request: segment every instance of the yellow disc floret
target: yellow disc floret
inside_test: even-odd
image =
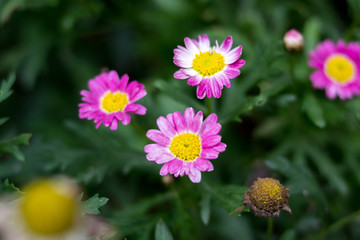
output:
[[[108,93],[104,95],[100,102],[101,108],[101,109],[107,113],[111,113],[119,111],[123,111],[126,106],[129,102],[128,97],[126,93],[119,92],[111,93],[113,92],[108,92]]]
[[[169,148],[172,154],[173,154],[179,159],[186,161],[192,161],[196,159],[196,158],[200,156],[201,148],[201,141],[200,137],[192,133],[183,133],[178,135],[173,138],[170,144],[170,148]]]
[[[223,56],[215,51],[211,52],[199,52],[201,53],[195,55],[195,57],[192,63],[194,71],[195,70],[201,75],[205,77],[206,76],[211,76],[220,71],[225,67],[225,60]]]
[[[334,81],[339,83],[342,84],[346,83],[352,80],[355,72],[355,69],[353,61],[344,55],[340,54],[335,54],[327,59],[325,63],[325,71],[328,76]]]
[[[64,186],[64,183],[56,180],[41,180],[30,185],[24,190],[25,194],[21,206],[20,211],[27,226],[32,232],[43,235],[53,235],[60,234],[68,230],[73,224],[77,209],[77,202],[76,197],[68,186]]]

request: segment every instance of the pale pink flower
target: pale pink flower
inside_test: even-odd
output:
[[[290,52],[299,52],[303,49],[304,45],[304,40],[302,34],[295,29],[291,29],[284,35],[284,39],[283,40],[285,48]]]
[[[242,47],[241,45],[231,50],[233,40],[231,36],[228,36],[219,47],[217,40],[215,46],[210,47],[210,41],[207,35],[198,36],[198,41],[187,37],[184,39],[185,47],[179,45],[174,51],[174,62],[180,69],[174,73],[174,77],[178,79],[188,79],[187,83],[192,86],[197,86],[196,94],[199,99],[203,99],[205,96],[209,97],[220,98],[222,89],[224,85],[229,88],[231,85],[230,79],[235,78],[240,75],[240,68],[244,66],[246,60],[239,59],[242,53]]]
[[[174,175],[175,177],[188,175],[192,182],[197,183],[201,181],[201,171],[211,171],[215,168],[209,160],[217,159],[220,152],[224,152],[226,148],[226,144],[222,143],[219,133],[221,129],[221,125],[217,121],[217,115],[214,113],[210,114],[203,122],[203,113],[200,111],[195,114],[193,109],[190,107],[185,110],[184,116],[179,112],[175,112],[166,116],[166,118],[161,116],[157,120],[157,124],[160,130],[149,130],[146,135],[150,139],[156,143],[146,145],[144,150],[147,154],[147,159],[163,165],[160,171],[160,175],[164,176],[170,174]]]

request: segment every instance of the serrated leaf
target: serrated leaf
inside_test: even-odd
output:
[[[173,237],[170,231],[167,226],[161,218],[157,223],[156,225],[155,234],[155,240],[173,240]]]
[[[26,133],[20,135],[7,140],[1,141],[0,144],[0,151],[5,152],[7,152],[13,154],[18,160],[23,161],[25,160],[25,156],[24,155],[21,151],[19,147],[21,145],[28,145],[29,143],[30,137],[31,139],[32,134]]]
[[[316,98],[310,93],[309,93],[304,96],[304,98],[302,107],[304,112],[306,113],[309,118],[317,127],[321,128],[325,127],[326,123],[324,118],[323,115],[323,111]]]
[[[12,94],[12,92],[11,88],[15,81],[15,75],[16,74],[12,73],[8,76],[7,80],[3,80],[1,84],[0,91],[0,102],[4,101],[7,98]]]
[[[202,200],[201,200],[199,204],[200,204],[200,216],[202,221],[206,226],[209,222],[210,218],[210,210],[211,212],[210,203],[210,195],[205,195]]]
[[[243,203],[243,196],[248,187],[244,186],[233,185],[229,185],[217,186],[208,184],[204,182],[204,187],[211,195],[211,196],[215,201],[217,203],[228,211],[229,214],[233,214],[239,216],[240,216],[242,211],[240,211],[234,212],[234,210],[239,208]],[[243,209],[246,210],[248,209]]]
[[[22,193],[19,188],[17,188],[14,184],[10,183],[8,179],[6,179],[2,185],[1,192],[4,193]]]
[[[99,208],[103,206],[107,203],[109,199],[105,197],[103,197],[99,198],[99,194],[96,194],[90,198],[82,203],[83,207],[83,213],[86,214],[98,214],[100,213]]]

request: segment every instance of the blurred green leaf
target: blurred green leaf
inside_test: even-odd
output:
[[[5,117],[4,118],[0,118],[0,126],[6,122],[9,118]]]
[[[238,216],[240,216],[242,212],[238,212],[234,213],[233,211],[239,207],[243,204],[243,196],[248,187],[243,186],[231,185],[225,185],[219,186],[211,185],[207,183],[203,183],[205,189],[210,193],[212,198],[221,206],[225,208],[228,212]]]
[[[343,195],[344,195],[348,194],[349,190],[347,185],[342,176],[339,167],[336,166],[328,156],[328,155],[319,149],[315,146],[309,144],[306,148],[306,152],[310,157],[312,161],[316,166],[318,170],[337,191]]]
[[[157,223],[156,225],[155,234],[155,240],[173,240],[173,237],[170,231],[167,226],[161,218]]]
[[[17,188],[14,184],[9,182],[9,179],[5,179],[5,180],[2,185],[1,192],[2,193],[18,193],[22,194],[22,193],[19,188]]]
[[[202,197],[204,198],[199,202],[200,208],[200,214],[202,222],[206,225],[209,223],[210,217],[211,208],[210,207],[210,198],[211,200],[209,193]]]
[[[95,194],[95,195],[88,199],[82,203],[83,207],[83,214],[100,214],[99,208],[103,206],[107,203],[109,199],[105,197],[103,197],[99,198],[99,194]]]
[[[7,140],[0,141],[0,151],[5,152],[7,152],[13,154],[18,160],[23,161],[25,160],[25,156],[24,155],[21,151],[19,147],[19,145],[28,145],[29,143],[30,137],[31,139],[32,134],[25,133]]]
[[[8,76],[7,80],[3,80],[0,87],[0,102],[4,101],[7,98],[12,94],[12,92],[11,88],[15,81],[15,75],[16,74],[12,73]]]
[[[313,94],[309,93],[306,93],[304,97],[302,107],[303,111],[306,113],[309,118],[316,126],[320,128],[324,128],[326,125],[325,119],[324,119],[323,115],[323,111],[319,103]]]
[[[314,17],[309,19],[305,22],[303,33],[304,32],[305,52],[307,53],[312,50],[315,49],[316,46],[319,42],[320,38],[321,26],[322,28],[321,21],[317,18]]]

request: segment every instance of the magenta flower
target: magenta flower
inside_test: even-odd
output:
[[[221,91],[224,85],[229,88],[231,85],[230,79],[235,78],[240,75],[240,68],[244,66],[246,60],[239,59],[242,53],[242,47],[241,45],[231,50],[233,40],[231,36],[228,36],[219,47],[216,40],[216,45],[212,47],[210,45],[210,40],[206,34],[202,36],[198,35],[199,41],[187,37],[184,39],[185,47],[179,45],[174,51],[174,63],[181,68],[173,74],[176,79],[188,79],[187,83],[192,86],[197,86],[197,90],[196,94],[199,99],[203,99],[205,96],[209,97],[220,98],[221,96]]]
[[[101,73],[101,74],[90,80],[88,84],[90,91],[83,90],[81,91],[82,99],[85,102],[79,104],[79,118],[86,118],[89,120],[94,119],[97,129],[103,122],[106,127],[110,127],[111,130],[117,130],[119,120],[125,125],[130,124],[131,118],[130,113],[141,115],[146,114],[146,108],[139,104],[134,103],[146,95],[146,91],[143,84],[141,84],[136,81],[131,81],[129,84],[129,76],[125,73],[120,80],[116,71]]]
[[[342,100],[347,99],[360,94],[360,44],[353,42],[346,44],[340,40],[336,44],[329,40],[327,40],[317,45],[315,50],[310,52],[309,66],[314,68],[317,70],[309,76],[315,88],[325,89],[328,98],[333,99],[337,96]]]
[[[217,121],[217,115],[212,112],[203,122],[203,113],[200,111],[195,114],[193,109],[190,107],[185,110],[184,116],[179,112],[168,114],[166,118],[161,116],[157,120],[157,124],[160,130],[149,130],[146,135],[150,139],[156,142],[145,146],[144,150],[147,154],[146,158],[150,161],[154,161],[159,164],[164,164],[160,171],[160,175],[164,176],[172,173],[176,177],[187,174],[192,182],[197,183],[201,181],[201,171],[213,171],[213,164],[207,159],[217,159],[220,152],[224,152],[226,148],[226,144],[222,143],[219,133],[221,129],[221,125]]]

